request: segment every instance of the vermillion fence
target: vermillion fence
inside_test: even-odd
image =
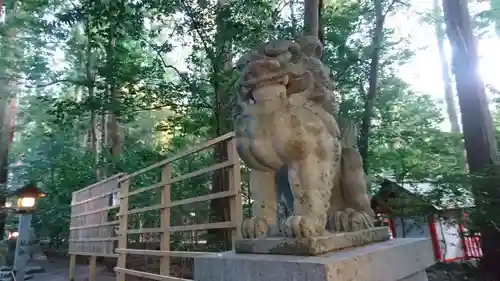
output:
[[[468,235],[464,236],[464,244],[465,260],[481,258],[483,254],[481,247],[481,237],[478,233],[474,235]]]

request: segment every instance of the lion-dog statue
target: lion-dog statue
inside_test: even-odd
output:
[[[253,217],[242,222],[242,237],[247,238],[256,238],[272,235],[270,229],[276,217],[276,193],[275,173],[280,167],[287,166],[290,186],[294,195],[294,212],[284,220],[281,235],[300,238],[323,236],[331,232],[346,232],[373,228],[373,214],[367,193],[367,185],[360,155],[355,147],[356,137],[356,129],[352,122],[340,122],[345,124],[340,128],[335,116],[336,106],[332,80],[329,77],[329,71],[320,60],[324,47],[316,37],[306,36],[294,41],[288,40],[274,41],[264,44],[241,59],[236,65],[241,74],[235,97],[234,123],[238,152],[241,158],[250,169],[250,189],[253,202]]]

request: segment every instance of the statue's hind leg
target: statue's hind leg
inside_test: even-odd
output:
[[[291,186],[295,196],[295,214],[287,218],[285,225],[285,235],[291,237],[306,237],[319,236],[324,234],[327,221],[327,214],[330,204],[330,198],[334,175],[331,168],[332,162],[321,158],[314,154],[309,156],[303,161],[292,163],[289,167],[289,178]]]
[[[329,230],[333,232],[349,232],[372,228],[374,215],[370,205],[370,202],[367,191],[367,184],[362,164],[362,159],[357,150],[353,148],[344,148],[342,152],[342,162],[341,179],[337,188],[341,189],[342,196],[344,203],[344,208],[336,208],[334,212],[330,212],[329,223]]]

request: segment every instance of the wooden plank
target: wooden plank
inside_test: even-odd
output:
[[[132,255],[153,256],[163,257],[164,256],[183,258],[194,258],[200,256],[212,255],[216,255],[219,253],[209,252],[203,252],[181,251],[174,251],[154,250],[132,249],[123,249],[120,248],[116,249],[117,254],[118,253],[123,253]]]
[[[165,185],[169,185],[192,178],[198,176],[211,172],[219,170],[233,165],[232,161],[227,161],[215,164],[200,170],[189,173],[166,181],[162,181],[153,185],[137,189],[129,192],[126,196],[130,196],[162,187]],[[120,198],[125,198],[121,193]]]
[[[164,204],[157,204],[155,205],[145,207],[137,208],[130,210],[126,213],[130,214],[128,215],[133,214],[142,213],[150,211],[159,210],[166,208],[170,207],[169,206]]]
[[[150,273],[134,270],[119,267],[115,267],[114,269],[117,274],[117,276],[121,274],[124,276],[127,275],[132,275],[138,277],[155,280],[160,281],[193,281],[193,280],[178,278],[176,277],[166,276]]]
[[[232,138],[234,139],[229,140],[227,146],[227,150],[228,160],[235,163],[228,171],[229,183],[229,188],[230,192],[236,194],[234,197],[229,198],[230,208],[230,218],[231,222],[236,225],[236,228],[232,230],[231,235],[233,248],[234,250],[235,240],[240,237],[241,233],[241,225],[244,217],[243,212],[243,206],[241,194],[241,171],[239,157],[237,152],[237,148],[236,139]]]
[[[90,211],[73,215],[71,215],[71,218],[80,217],[80,216],[84,216],[96,213],[107,211],[121,207],[117,205],[115,206],[111,206]]]
[[[88,281],[96,281],[96,256],[92,256],[90,257],[89,270],[89,274]]]
[[[110,191],[112,192],[107,192],[100,195],[89,198],[82,201],[79,201],[75,203],[72,202],[70,206],[76,206],[93,201],[100,198],[112,195],[117,191]]]
[[[220,198],[231,197],[237,195],[232,191],[226,191],[204,195],[185,199],[179,200],[174,201],[169,204],[158,204],[146,207],[132,209],[132,210],[128,211],[128,214],[133,214],[162,209],[176,206],[189,204],[211,200]]]
[[[94,253],[78,252],[71,252],[73,251],[67,253],[70,255],[81,256],[91,256],[96,255],[94,256],[102,257],[117,258],[118,256],[118,254],[105,253],[99,254]]]
[[[70,257],[69,274],[69,280],[71,281],[75,281],[76,277],[76,256],[75,254],[71,254]]]
[[[93,184],[86,187],[73,192],[75,195],[81,192],[86,191],[92,188],[105,183],[112,180],[116,179],[126,174],[122,173],[119,173],[112,176],[98,182]]]
[[[164,231],[161,235],[161,239],[160,250],[165,251],[170,251],[170,234],[169,230],[170,224],[170,214],[171,216],[170,208],[165,208],[161,210],[161,227]],[[170,256],[163,256],[160,261],[160,275],[170,275]],[[171,201],[171,185],[166,185],[162,188],[161,197],[161,203],[164,205],[169,205]],[[171,178],[172,168],[171,164],[167,164],[167,165],[163,167],[162,174],[162,181],[167,181]]]
[[[153,169],[161,167],[167,164],[195,153],[205,149],[225,140],[233,138],[236,135],[233,131],[221,136],[199,145],[195,146],[192,148],[178,154],[172,157],[159,162],[152,165],[130,174],[121,178],[120,177],[120,181],[124,181]]]
[[[76,239],[70,239],[67,241],[72,242],[92,242],[109,241],[115,241],[119,240],[119,237],[96,237],[92,238]]]
[[[171,226],[167,229],[171,232],[190,231],[200,230],[217,229],[230,228],[234,228],[237,226],[233,222],[229,221],[227,222],[209,223],[203,224],[199,224],[179,226]],[[128,234],[132,234],[153,233],[159,233],[165,230],[162,228],[142,228],[140,229],[129,229],[125,232]],[[121,233],[121,228],[120,231]]]
[[[206,201],[216,199],[229,197],[237,195],[232,191],[224,191],[222,192],[214,193],[195,197],[179,200],[173,201],[170,205],[169,207],[171,207],[189,204]]]
[[[204,224],[199,224],[180,226],[173,226],[169,229],[171,232],[188,231],[202,230],[215,229],[232,228],[236,227],[233,223],[229,221],[229,222],[208,223]]]
[[[80,229],[95,228],[97,227],[108,226],[120,224],[119,223],[118,219],[117,221],[113,221],[99,224],[89,225],[80,226],[74,227],[70,227],[70,230],[76,230]]]
[[[129,207],[128,196],[124,196],[126,197],[120,200],[120,210],[122,214],[119,218],[120,221],[118,247],[121,248],[127,248],[127,241],[128,217],[127,212]],[[130,180],[125,180],[120,183],[120,193],[127,195],[129,191],[130,185]],[[126,254],[119,254],[117,264],[117,268],[126,268]],[[126,281],[126,275],[122,272],[117,272],[117,281]]]
[[[138,229],[129,229],[125,232],[128,234],[135,234],[152,233],[163,233],[164,229],[162,228],[140,228]],[[121,229],[120,232],[121,234]]]

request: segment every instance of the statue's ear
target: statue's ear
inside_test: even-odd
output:
[[[312,91],[312,90],[314,86],[314,80],[312,74],[307,71],[301,74],[289,73],[289,81],[287,87],[287,95],[289,96],[295,94],[302,93],[308,91]]]
[[[314,51],[313,51],[316,58],[321,58],[323,54],[323,52],[324,50],[322,45],[321,44],[314,46]]]

